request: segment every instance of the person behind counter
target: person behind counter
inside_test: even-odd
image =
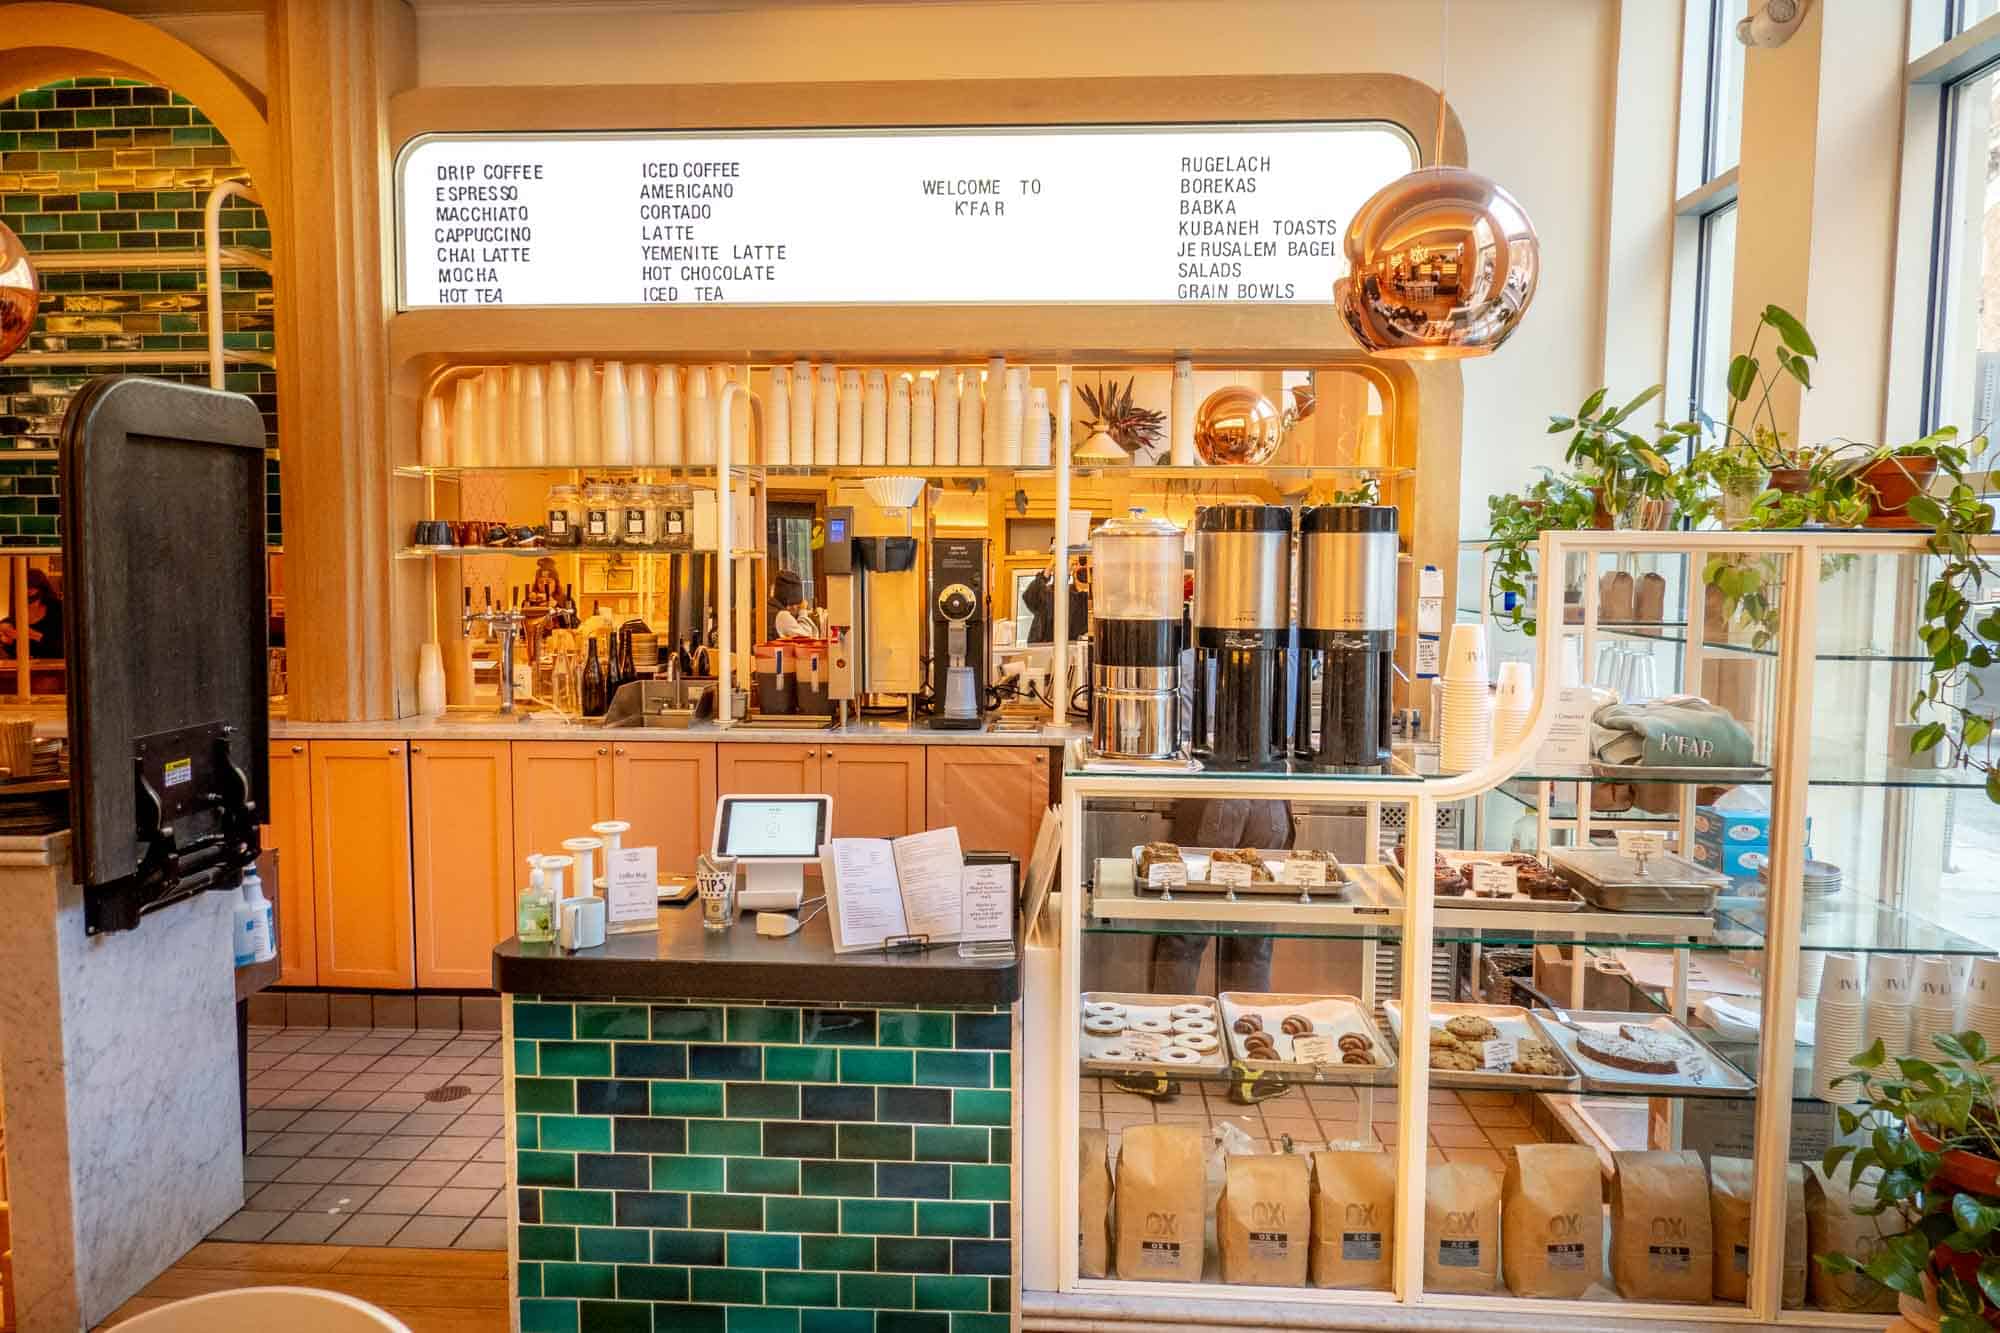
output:
[[[63,657],[64,649],[62,604],[48,575],[40,569],[31,568],[26,571],[27,596],[26,621],[29,627],[29,654],[31,658],[50,659]],[[16,647],[19,632],[15,615],[0,619],[0,645],[10,650]]]
[[[1296,840],[1291,808],[1287,800],[1181,799],[1174,802],[1170,838],[1181,847],[1290,849]],[[1210,936],[1203,934],[1160,934],[1152,939],[1149,983],[1156,994],[1187,994],[1195,992],[1203,958]],[[1216,991],[1266,991],[1270,989],[1272,938],[1232,935],[1217,938]]]
[[[806,608],[802,580],[794,570],[780,570],[774,584],[773,599],[779,607],[774,620],[775,636],[781,639],[818,638],[818,632]]]

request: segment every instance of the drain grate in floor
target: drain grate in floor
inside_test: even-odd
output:
[[[423,1094],[425,1101],[433,1103],[448,1103],[458,1101],[472,1095],[472,1090],[469,1086],[461,1084],[448,1084],[433,1089]]]

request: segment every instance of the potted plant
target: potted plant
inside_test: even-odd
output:
[[[1697,422],[1656,423],[1650,439],[1624,425],[1637,411],[1662,393],[1658,383],[1617,407],[1607,407],[1608,388],[1599,388],[1586,399],[1573,416],[1552,416],[1549,428],[1551,434],[1571,432],[1564,459],[1598,492],[1597,525],[1660,530],[1669,526],[1676,515],[1675,469],[1670,460],[1687,440],[1698,438],[1702,430]]]
[[[1581,530],[1598,526],[1599,493],[1580,479],[1541,468],[1541,475],[1519,495],[1503,494],[1489,496],[1489,551],[1493,558],[1487,592],[1489,609],[1496,618],[1532,636],[1536,631],[1528,582],[1534,571],[1529,551],[1544,530]]]
[[[2000,1065],[1978,1032],[1935,1037],[1942,1060],[1888,1059],[1879,1040],[1851,1060],[1856,1070],[1834,1081],[1859,1093],[1859,1108],[1837,1107],[1837,1122],[1844,1138],[1867,1137],[1828,1149],[1822,1167],[1830,1178],[1845,1164],[1849,1182],[1869,1200],[1855,1211],[1861,1215],[1896,1214],[1904,1226],[1871,1255],[1824,1254],[1815,1258],[1825,1271],[1839,1275],[1860,1273],[1935,1312],[1941,1333],[1988,1333],[2000,1324],[2000,1116],[1993,1078]]]

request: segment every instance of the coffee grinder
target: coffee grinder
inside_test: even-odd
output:
[[[1288,756],[1288,708],[1292,511],[1278,505],[1226,504],[1202,509],[1195,520],[1193,749],[1197,757],[1213,768],[1268,769]]]
[[[983,725],[984,697],[989,674],[985,556],[986,539],[966,538],[934,538],[930,548],[931,664],[932,711],[928,724],[935,729],[977,729]]]
[[[1180,755],[1180,696],[1184,598],[1184,532],[1169,521],[1144,518],[1136,511],[1129,517],[1104,523],[1091,535],[1091,749],[1099,757],[1164,761]]]
[[[1321,768],[1349,770],[1375,769],[1387,764],[1397,609],[1398,512],[1393,505],[1323,505],[1302,510],[1298,534],[1300,651],[1294,741],[1295,756]]]

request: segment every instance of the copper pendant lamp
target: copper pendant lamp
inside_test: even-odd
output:
[[[4,359],[25,343],[31,331],[38,306],[38,280],[27,251],[13,231],[0,223],[0,361]]]
[[[1335,303],[1360,346],[1372,356],[1408,360],[1462,359],[1492,353],[1512,334],[1533,297],[1539,276],[1539,241],[1524,208],[1492,179],[1462,167],[1434,165],[1415,170],[1379,190],[1351,218],[1344,243],[1350,272],[1334,284]],[[1442,75],[1433,163],[1442,163],[1446,106]],[[1444,0],[1444,25],[1448,34],[1449,0]]]

